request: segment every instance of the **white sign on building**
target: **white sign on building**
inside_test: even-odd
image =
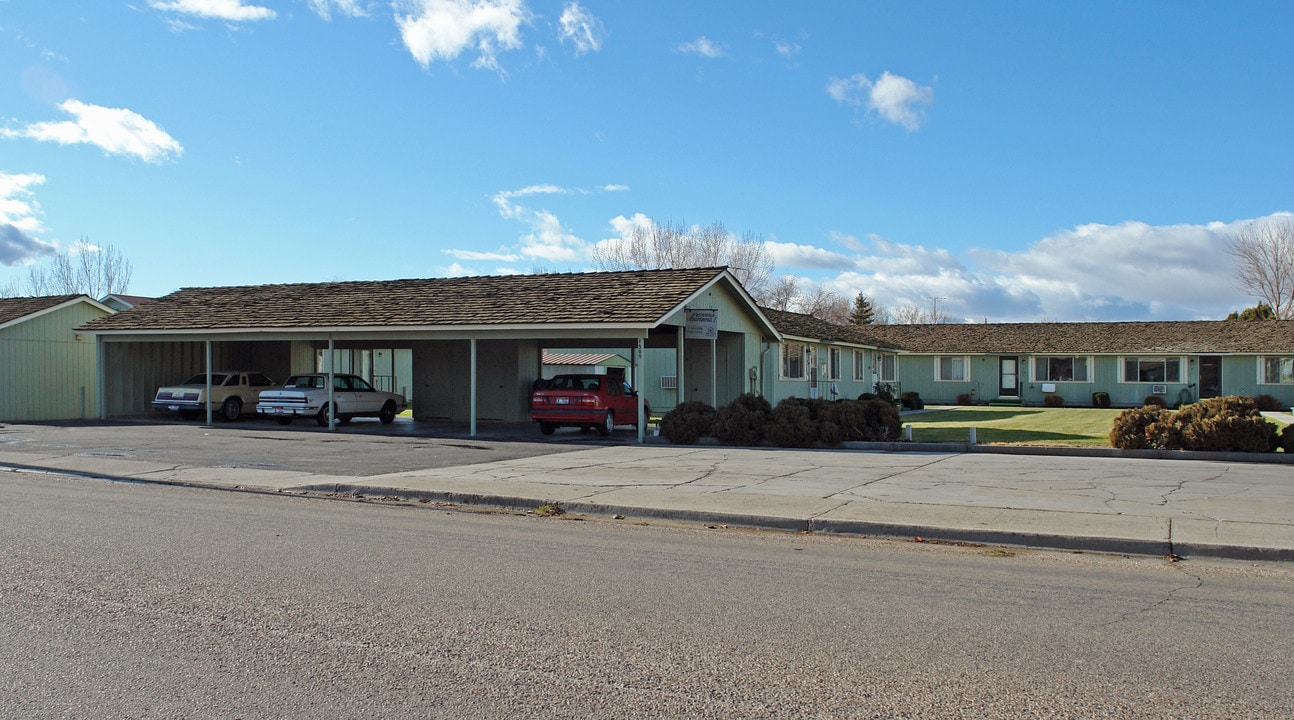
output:
[[[718,334],[718,309],[686,309],[685,337],[688,339],[717,340]]]

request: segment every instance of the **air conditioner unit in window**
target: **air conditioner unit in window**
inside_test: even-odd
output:
[[[1167,390],[1167,386],[1163,384],[1156,384],[1151,386],[1151,394],[1162,395],[1166,394]]]

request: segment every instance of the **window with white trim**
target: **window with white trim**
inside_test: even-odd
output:
[[[826,380],[837,380],[841,379],[841,352],[839,348],[830,347],[828,350],[827,375]]]
[[[1122,365],[1122,382],[1129,383],[1181,383],[1183,362],[1181,357],[1124,357]]]
[[[1286,356],[1268,356],[1260,358],[1260,375],[1262,384],[1294,384],[1294,357]]]
[[[868,355],[865,351],[857,350],[853,350],[853,380],[870,381],[871,377],[871,369],[868,364]]]
[[[892,354],[878,354],[876,360],[876,370],[879,382],[895,382],[897,379],[896,364],[896,355]]]
[[[940,356],[935,358],[935,380],[940,381],[969,381],[968,360],[965,356]]]
[[[1040,356],[1034,358],[1034,381],[1041,382],[1089,382],[1089,368],[1088,356]]]
[[[782,344],[781,373],[783,379],[805,379],[805,364],[806,346],[802,343],[786,342]]]

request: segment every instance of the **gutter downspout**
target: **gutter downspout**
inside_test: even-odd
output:
[[[206,389],[205,387],[206,413],[206,424],[209,426],[213,424],[212,393],[212,343],[209,338],[205,342]]]

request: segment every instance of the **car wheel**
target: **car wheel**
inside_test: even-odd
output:
[[[318,425],[322,427],[329,427],[329,406],[326,405],[321,407],[315,418]]]
[[[612,411],[607,411],[602,423],[598,428],[599,435],[605,437],[611,434],[615,424],[614,421],[614,415]]]
[[[557,427],[556,424],[548,422],[540,422],[539,427],[542,434],[546,436],[550,436],[554,434]]]
[[[200,416],[200,412],[195,410],[183,410],[178,413],[182,419],[187,421],[191,421],[196,419]]]
[[[388,401],[382,408],[379,415],[379,419],[382,424],[392,424],[396,416],[396,404],[392,401]]]
[[[238,398],[228,398],[223,404],[221,410],[221,415],[225,420],[230,422],[238,420],[241,415],[242,403]]]
[[[286,426],[292,423],[293,417],[277,417],[275,419],[278,424]]]

